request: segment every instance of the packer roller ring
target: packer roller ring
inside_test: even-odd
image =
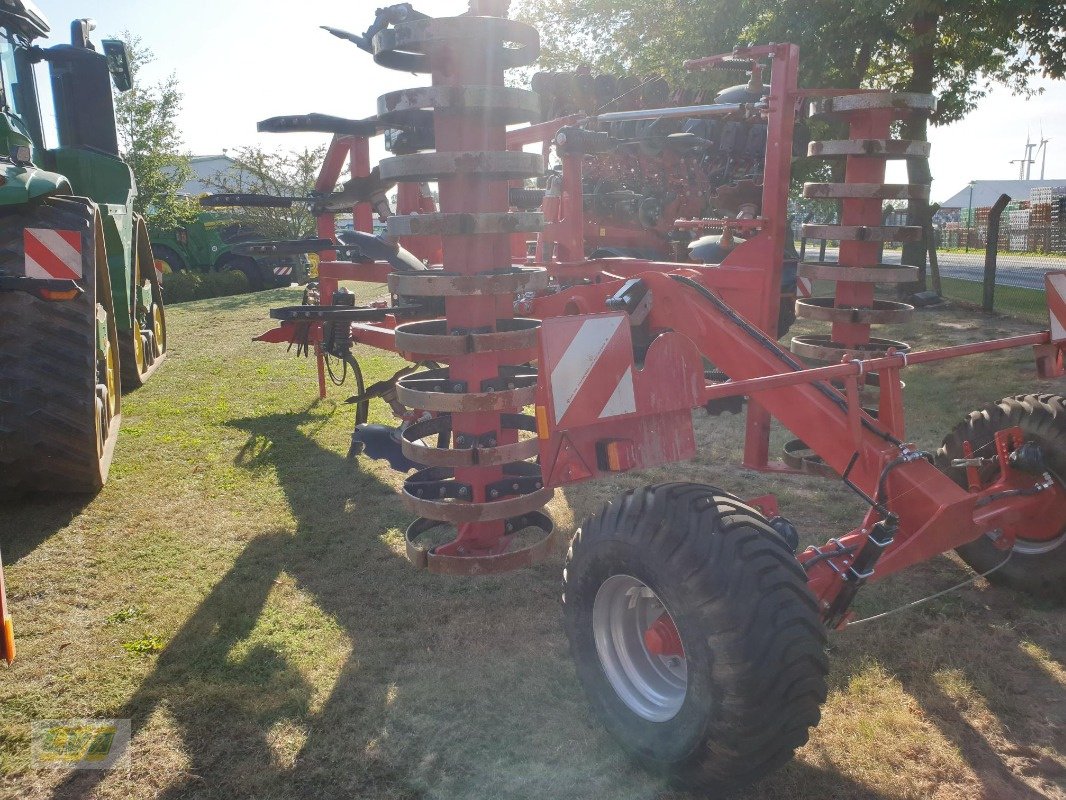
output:
[[[397,351],[418,356],[414,361],[425,360],[429,355],[443,357],[485,352],[527,350],[536,346],[540,320],[525,318],[497,319],[494,331],[465,331],[459,330],[447,331],[447,321],[442,319],[406,323],[395,327],[395,343]]]
[[[818,297],[816,298],[798,298],[796,304],[796,313],[798,317],[831,322],[840,322],[858,324],[890,324],[906,322],[911,316],[915,307],[906,303],[874,299],[869,307],[838,306],[834,297]]]
[[[451,415],[444,414],[408,426],[401,433],[402,451],[407,458],[419,464],[434,467],[467,467],[477,465],[501,465],[537,457],[539,445],[535,437],[510,444],[485,444],[481,442],[495,442],[495,438],[473,437],[467,434],[454,434]],[[534,417],[522,414],[503,414],[501,418],[501,431],[536,433],[536,422]],[[437,435],[452,435],[455,447],[443,448],[420,444],[420,440]]]
[[[405,533],[406,556],[414,566],[436,574],[457,575],[467,576],[508,572],[542,563],[549,557],[556,547],[557,531],[551,518],[543,512],[535,511],[504,520],[506,535],[510,536],[523,530],[534,528],[541,530],[543,535],[539,540],[528,546],[495,554],[453,555],[437,552],[440,548],[426,549],[417,543],[417,538],[430,531],[442,527],[452,527],[449,522],[421,517],[410,524]]]

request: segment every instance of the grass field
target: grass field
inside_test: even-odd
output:
[[[344,460],[353,414],[337,388],[326,402],[314,401],[313,364],[249,338],[267,327],[266,308],[295,301],[294,289],[187,304],[170,310],[171,356],[147,387],[129,396],[109,484],[91,501],[35,496],[0,504],[0,535],[19,640],[19,661],[0,673],[0,796],[14,798],[580,798],[682,800],[687,797],[630,764],[590,713],[575,679],[559,619],[560,558],[511,576],[453,580],[415,572],[403,558],[401,530],[409,520],[396,499],[399,477],[380,462]],[[821,724],[795,762],[743,796],[776,800],[1025,800],[1066,796],[1066,613],[982,582],[909,612],[831,636],[831,692]],[[690,478],[751,496],[773,490],[809,544],[843,532],[858,520],[862,509],[837,483],[811,478],[771,478],[738,468],[741,418],[696,416],[701,455],[692,463],[559,491],[550,509],[565,532],[619,488],[662,479]],[[910,438],[931,447],[974,405],[1020,391],[1064,389],[1035,379],[1028,351],[1014,351],[907,371]],[[82,717],[133,718],[134,737],[129,771],[66,773],[32,768],[29,762],[31,720]],[[970,573],[953,557],[942,557],[863,591],[858,614],[872,614],[957,583]],[[939,309],[892,333],[924,347],[1033,330],[1023,323]],[[369,380],[392,374],[394,359],[366,353]]]
[[[1039,322],[1048,320],[1048,312],[1045,292],[1016,286],[997,285],[994,294],[994,308],[997,313]],[[945,277],[941,281],[944,296],[977,308],[982,307],[983,297],[983,284],[977,282]]]

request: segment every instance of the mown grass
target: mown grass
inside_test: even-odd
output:
[[[994,308],[996,312],[1010,316],[1046,323],[1048,312],[1045,292],[1021,287],[997,285],[994,294]],[[944,277],[942,281],[943,296],[959,301],[972,307],[981,308],[983,301],[983,284],[978,282]]]
[[[313,364],[249,339],[268,326],[266,308],[294,301],[294,289],[199,302],[170,310],[172,356],[144,389],[129,396],[110,483],[91,501],[35,496],[0,506],[0,535],[19,638],[20,658],[0,679],[0,796],[24,798],[601,798],[679,800],[690,798],[630,764],[591,714],[578,688],[559,622],[560,554],[544,565],[509,576],[450,580],[413,571],[402,555],[402,529],[409,520],[395,498],[400,477],[380,462],[344,460],[353,414],[337,388],[324,403],[314,400]],[[935,798],[1066,798],[1066,619],[1063,612],[982,582],[910,612],[831,637],[831,694],[821,724],[795,762],[744,796],[788,800]],[[836,483],[810,478],[774,478],[738,468],[742,418],[696,416],[700,455],[692,463],[559,491],[550,509],[564,531],[624,486],[678,477],[713,483],[746,496],[774,491],[808,543],[842,532],[857,521],[862,507]],[[907,371],[910,437],[932,447],[972,406],[1016,392],[1064,388],[1034,380],[1029,352],[1013,351]],[[66,774],[29,765],[29,725],[35,718],[132,717],[135,733],[129,772]],[[958,582],[969,573],[956,559],[944,556],[863,591],[859,615],[874,613]],[[942,309],[893,331],[924,347],[1016,333],[1031,326]],[[393,373],[396,360],[364,352],[368,381]]]

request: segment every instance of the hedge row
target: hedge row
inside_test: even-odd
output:
[[[248,292],[250,287],[246,276],[240,271],[232,270],[218,273],[183,271],[166,274],[163,279],[164,301],[167,305],[197,300],[234,295]]]

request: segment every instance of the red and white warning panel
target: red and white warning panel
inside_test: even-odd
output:
[[[1051,341],[1058,343],[1066,342],[1066,271],[1054,271],[1045,274],[1046,291],[1050,322]]]
[[[537,414],[543,472],[549,486],[557,486],[615,472],[691,458],[695,451],[690,409],[698,405],[703,382],[702,360],[691,340],[676,334],[663,334],[655,339],[640,368],[635,364],[629,318],[624,312],[551,318],[544,321],[540,333],[540,369],[544,378],[538,387]]]
[[[81,233],[77,231],[27,228],[24,232],[25,271],[26,277],[45,279],[60,279],[79,280],[83,278]]]
[[[811,298],[813,295],[813,279],[801,276],[797,278],[797,295],[801,298]]]
[[[542,341],[546,359],[545,364],[550,364],[551,405],[553,425],[566,428],[636,412],[633,377],[632,347],[628,319],[624,313],[562,318],[561,323],[543,331]]]

